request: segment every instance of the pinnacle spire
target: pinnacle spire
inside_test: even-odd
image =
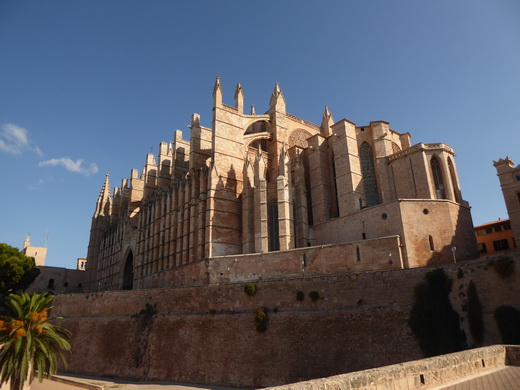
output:
[[[275,111],[285,112],[285,105],[286,105],[284,96],[283,95],[282,91],[279,85],[279,83],[275,83],[275,87],[270,100],[270,107],[271,109],[275,108],[277,110]]]
[[[97,201],[96,207],[96,211],[94,216],[103,215],[108,215],[110,211],[111,199],[111,193],[110,186],[109,173],[107,173],[105,179],[104,183]]]
[[[110,177],[109,173],[106,173],[106,175],[102,190],[100,196],[109,197],[111,196],[110,183]]]
[[[256,115],[256,113],[254,105],[251,105],[251,108],[250,115]]]
[[[334,121],[327,105],[325,108],[323,115],[321,126],[320,126],[322,134],[325,136],[329,136],[333,133],[332,132],[331,128],[334,123]]]
[[[265,179],[265,163],[263,158],[261,148],[259,144],[256,157],[255,166],[255,184],[257,184],[260,180]]]
[[[221,76],[217,75],[214,87],[213,94],[214,104],[215,106],[219,106],[222,105],[222,90],[220,81],[220,77]]]
[[[234,99],[235,101],[235,108],[241,113],[243,113],[244,98],[243,91],[241,84],[242,83],[238,83],[236,87]]]

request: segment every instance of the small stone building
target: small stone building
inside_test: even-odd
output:
[[[335,121],[326,106],[320,124],[316,125],[288,113],[284,96],[278,84],[274,88],[266,114],[257,114],[253,106],[248,114],[244,112],[244,96],[240,83],[236,88],[233,107],[223,103],[221,85],[218,77],[213,90],[213,115],[211,127],[203,127],[198,113],[191,116],[190,140],[183,140],[181,130],[175,131],[173,141],[160,143],[158,159],[148,153],[142,173],[135,170],[112,193],[107,175],[93,215],[87,266],[92,288],[109,289],[159,287],[290,276],[298,275],[302,272],[323,274],[395,267],[408,268],[478,257],[469,205],[462,197],[452,148],[443,143],[411,145],[411,134],[393,131],[386,121],[375,121],[361,127],[346,119]],[[322,247],[332,255],[325,258],[319,254]]]
[[[47,251],[47,247],[40,247],[32,246],[30,240],[30,235],[27,235],[25,242],[24,240],[23,251],[24,255],[28,256],[33,258],[35,262],[35,265],[40,267],[45,265]]]

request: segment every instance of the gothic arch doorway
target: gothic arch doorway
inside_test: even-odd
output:
[[[126,258],[124,269],[123,278],[123,287],[122,285],[123,290],[129,290],[133,289],[133,254],[131,250],[130,250]]]

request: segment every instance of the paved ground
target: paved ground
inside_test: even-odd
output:
[[[520,389],[520,367],[516,366],[506,366],[495,370],[490,371],[490,373],[485,374],[472,378],[468,378],[460,382],[440,388],[444,390],[516,390]]]
[[[78,390],[79,388],[77,387],[64,384],[55,382],[49,380],[45,380],[41,383],[40,384],[36,378],[31,385],[31,390]]]
[[[238,390],[235,388],[230,388],[214,386],[196,385],[188,385],[169,382],[159,382],[133,383],[125,381],[121,381],[115,380],[111,381],[102,379],[66,376],[61,376],[64,378],[73,380],[77,380],[84,383],[103,386],[105,390],[115,389],[128,390],[193,390],[197,389],[218,390]],[[60,383],[49,380],[45,380],[40,384],[37,379],[31,384],[31,390],[77,390],[81,388],[72,385]]]

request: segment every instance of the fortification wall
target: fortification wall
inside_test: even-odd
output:
[[[249,387],[272,386],[413,360],[423,357],[418,344],[408,325],[409,314],[413,303],[415,286],[422,281],[428,268],[412,269],[369,272],[257,282],[258,292],[253,296],[245,295],[243,283],[147,290],[61,295],[57,296],[52,314],[64,317],[59,323],[72,331],[72,354],[69,359],[69,373],[150,380],[164,380]],[[491,267],[487,259],[444,267],[453,282],[451,300],[466,324],[465,302],[468,283],[473,280],[483,307],[485,332],[484,345],[502,343],[492,313],[502,303],[520,308],[520,264],[512,275],[503,280]],[[258,307],[267,307],[268,320],[266,332],[256,331],[255,312]],[[321,298],[313,302],[308,296],[311,291],[317,291]],[[306,293],[303,302],[296,299],[297,290]],[[514,257],[518,264],[520,256],[517,252]]]
[[[369,240],[371,239],[342,244],[327,245],[301,248],[291,250],[261,253],[221,256],[197,261],[142,277],[137,278],[136,287],[141,288],[150,288],[200,285],[266,279],[298,278],[304,275],[309,276],[327,275],[333,270],[338,273],[355,272],[360,272],[368,269],[373,270],[398,269],[403,266],[400,237],[396,235]],[[391,258],[392,264],[388,263]]]

